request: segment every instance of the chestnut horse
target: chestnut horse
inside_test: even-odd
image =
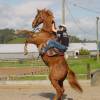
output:
[[[58,93],[54,96],[53,100],[62,100],[62,98],[64,91],[63,82],[66,78],[67,76],[69,84],[76,90],[80,91],[81,93],[82,91],[82,89],[77,81],[76,77],[74,73],[69,67],[67,62],[64,57],[64,56],[59,55],[53,56],[51,57],[47,55],[47,53],[43,54],[45,55],[41,55],[42,58],[44,62],[49,68],[50,72],[49,73],[49,78],[54,88],[56,89],[56,93]],[[32,27],[35,28],[42,23],[43,23],[43,25],[42,29],[38,32],[34,32],[26,30],[19,31],[22,32],[22,33],[25,32],[28,34],[29,34],[29,38],[28,38],[27,42],[35,44],[39,49],[43,48],[43,44],[45,44],[49,39],[53,39],[57,37],[52,33],[52,21],[54,21],[54,18],[52,12],[48,10],[42,9],[44,10],[38,10],[37,14],[35,18],[32,23]]]

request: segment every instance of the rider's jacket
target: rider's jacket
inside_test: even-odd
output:
[[[69,44],[69,37],[67,33],[68,32],[57,31],[57,35],[58,39],[57,38],[58,42],[59,42],[63,45],[67,46],[68,48]]]

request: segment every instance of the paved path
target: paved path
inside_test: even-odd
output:
[[[4,83],[6,82],[0,82],[0,100],[52,100],[53,95],[54,97],[55,91],[52,86],[51,87],[50,81],[36,81],[34,82],[10,82]],[[92,87],[90,86],[90,82],[88,81],[80,81],[80,83],[82,86],[84,91],[83,94],[81,94],[75,91],[71,88],[70,87],[67,82],[64,83],[65,89],[66,90],[64,95],[64,99],[62,100],[100,100],[100,87],[95,87],[97,86]]]

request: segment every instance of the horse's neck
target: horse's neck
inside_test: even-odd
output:
[[[52,21],[54,20],[50,19],[49,20],[45,20],[43,23],[43,26],[41,30],[43,33],[43,34],[47,33],[46,34],[50,36],[48,37],[55,38],[56,38],[56,36],[53,32],[53,28],[52,30],[53,25]],[[54,29],[56,27],[54,22]]]
[[[46,43],[46,41],[50,40],[48,39],[52,39],[56,38],[55,34],[53,34],[52,25],[52,20],[53,19],[49,18],[43,22],[43,26],[40,32],[39,31],[39,36],[38,34],[36,41],[37,39],[37,43],[41,45],[42,43]]]
[[[46,20],[48,21],[44,21],[42,29],[43,30],[49,33],[50,33],[54,32],[52,30],[52,20]]]

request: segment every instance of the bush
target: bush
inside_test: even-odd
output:
[[[24,63],[24,59],[19,59],[19,64],[23,64]]]
[[[89,55],[90,54],[89,50],[83,49],[83,48],[79,50],[79,54],[82,55]]]

